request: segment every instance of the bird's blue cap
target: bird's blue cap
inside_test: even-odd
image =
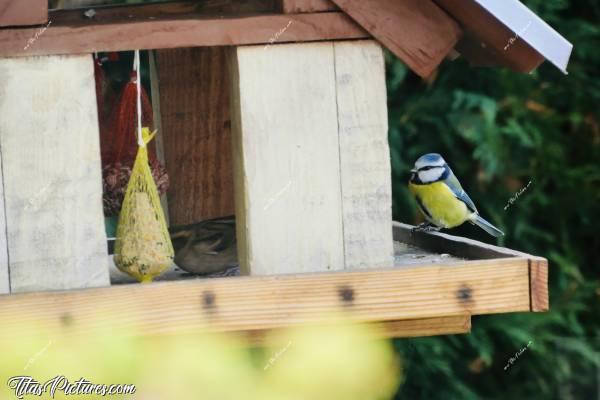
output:
[[[429,153],[420,157],[417,161],[417,162],[430,163],[435,162],[441,160],[443,160],[443,158],[440,154],[436,153]]]
[[[425,166],[441,166],[445,164],[445,161],[441,155],[437,153],[429,153],[420,157],[415,163],[415,169],[419,169]]]

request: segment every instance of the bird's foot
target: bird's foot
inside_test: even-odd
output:
[[[434,225],[428,222],[424,222],[417,226],[412,228],[413,233],[414,232],[436,232],[440,231],[441,228]]]

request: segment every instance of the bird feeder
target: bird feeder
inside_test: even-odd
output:
[[[175,333],[201,328],[257,334],[290,325],[318,321],[328,313],[341,311],[357,321],[380,325],[388,337],[420,336],[469,332],[472,315],[548,310],[547,261],[543,258],[441,233],[413,232],[409,226],[392,221],[384,47],[422,77],[430,76],[444,59],[461,55],[476,65],[506,67],[526,73],[547,59],[564,72],[572,46],[517,0],[332,0],[213,0],[47,11],[47,0],[3,0],[0,15],[0,211],[0,322],[23,314],[54,330],[69,322],[76,330],[103,323],[89,315],[89,309],[110,310],[122,323],[139,325],[146,334]],[[158,152],[172,178],[167,207],[171,223],[180,225],[199,220],[235,214],[241,277],[173,280],[140,286],[110,280],[103,218],[98,118],[95,94],[93,52],[151,49],[154,114],[161,137]]]

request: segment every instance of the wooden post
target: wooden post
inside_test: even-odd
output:
[[[344,246],[346,268],[367,267],[373,268],[390,267],[393,263],[393,251],[391,199],[391,171],[388,138],[387,96],[383,53],[381,47],[375,41],[356,41],[334,43],[335,56],[341,179],[342,186]]]
[[[238,252],[243,273],[256,275],[335,270],[364,266],[392,266],[393,248],[391,225],[391,192],[383,59],[381,48],[372,41],[338,45],[333,42],[239,47],[232,52],[232,108],[234,160],[234,179],[236,190],[236,213],[238,232]]]
[[[337,120],[333,43],[327,42],[305,45],[275,45],[240,47],[234,49],[233,66],[233,87],[234,171],[238,248],[242,273],[257,275],[296,272],[307,272],[344,269],[344,262]]]
[[[11,291],[57,290],[108,285],[107,247],[102,208],[102,196],[98,122],[92,57],[88,55],[0,59],[0,143],[2,162]]]
[[[170,221],[171,225],[185,225],[213,218],[234,215],[233,182],[229,101],[229,82],[226,67],[226,49],[222,47],[213,48],[194,48],[159,50],[155,52],[160,105],[160,115],[165,160],[171,183],[168,195]]]

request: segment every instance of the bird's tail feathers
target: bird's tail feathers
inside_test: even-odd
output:
[[[480,216],[476,215],[474,219],[473,218],[472,223],[478,226],[484,230],[489,234],[495,237],[499,237],[504,235],[504,233],[500,230],[484,219]]]

